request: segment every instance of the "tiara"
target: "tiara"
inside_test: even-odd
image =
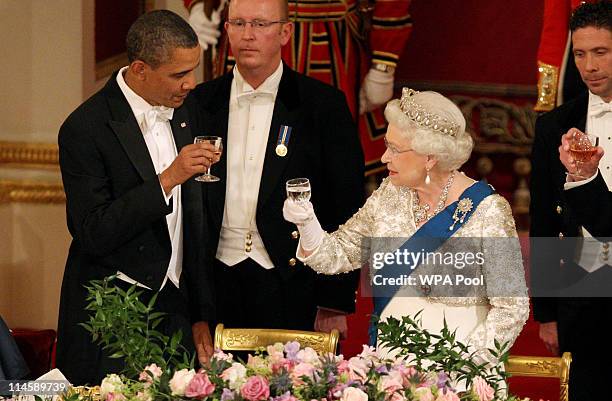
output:
[[[413,96],[420,92],[409,88],[403,88],[400,103],[400,107],[403,113],[418,125],[425,128],[434,130],[447,135],[456,136],[459,130],[459,125],[445,118],[443,118],[436,114],[427,112],[423,106],[415,102]]]

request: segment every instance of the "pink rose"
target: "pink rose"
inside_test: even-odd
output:
[[[120,393],[116,393],[110,392],[111,393],[107,393],[105,401],[121,401],[126,400],[125,396],[124,395]]]
[[[225,353],[221,350],[215,350],[214,354],[213,355],[214,358],[221,361],[226,361],[232,363],[233,361],[233,355],[230,353]]]
[[[479,401],[491,401],[494,396],[494,390],[484,379],[480,377],[476,377],[472,384],[472,390],[474,394],[478,397]]]
[[[360,389],[353,387],[348,387],[344,389],[342,394],[341,401],[368,401],[368,395]]]
[[[187,386],[185,392],[185,396],[193,398],[203,398],[213,393],[215,389],[214,384],[210,381],[208,376],[204,373],[197,373],[192,379]]]
[[[273,373],[278,373],[283,369],[290,371],[290,370],[292,366],[292,362],[286,359],[282,359],[282,360],[272,363],[271,368]]]
[[[297,354],[297,358],[299,362],[302,362],[307,363],[313,365],[318,365],[320,361],[319,355],[318,355],[316,351],[309,347],[304,348],[306,349],[300,350]]]
[[[337,365],[338,373],[340,374],[345,373],[349,371],[349,366],[348,361],[345,360],[341,360]]]
[[[439,392],[439,394],[435,401],[460,401],[460,399],[457,394],[449,390],[445,390],[447,391],[443,394],[442,392]]]
[[[290,377],[292,381],[295,386],[303,385],[304,381],[302,380],[302,376],[306,376],[312,378],[315,370],[314,366],[308,363],[303,362],[297,364],[290,373]]]
[[[379,389],[385,392],[387,396],[390,396],[403,388],[403,380],[402,376],[400,372],[396,370],[392,370],[386,376],[382,376],[379,383]]]
[[[172,378],[169,383],[170,388],[172,391],[172,395],[184,396],[186,388],[189,383],[195,375],[195,370],[182,369],[174,373]]]
[[[434,397],[429,387],[420,387],[414,390],[415,400],[420,401],[434,401]]]
[[[154,363],[145,367],[143,371],[141,372],[139,376],[139,380],[145,382],[152,383],[154,379],[158,379],[162,374],[163,372],[161,368],[159,367]]]
[[[235,390],[239,390],[246,381],[247,370],[245,366],[239,363],[234,362],[231,367],[227,368],[220,376],[223,380],[227,381],[230,389]]]
[[[264,377],[260,376],[253,376],[249,377],[245,384],[241,387],[240,392],[241,396],[247,400],[252,401],[264,400],[268,398],[270,394],[269,383]]]

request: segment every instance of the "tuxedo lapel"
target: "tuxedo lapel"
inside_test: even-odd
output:
[[[586,125],[586,120],[588,112],[588,92],[587,92],[575,99],[574,107],[569,111],[568,116],[567,130],[574,127],[585,133]],[[562,135],[566,133],[563,131]]]
[[[257,206],[258,210],[263,207],[270,196],[277,186],[286,184],[279,182],[295,151],[299,136],[304,134],[300,132],[298,124],[301,111],[298,87],[295,72],[284,64],[283,75],[280,82],[273,113],[266,149]],[[289,140],[287,144],[287,155],[281,156],[276,153],[279,135],[282,126],[286,126],[291,128],[291,132]]]
[[[141,178],[146,181],[156,176],[155,169],[146,145],[142,132],[128,103],[120,89],[116,81],[116,73],[110,79],[105,88],[107,99],[112,117],[109,124]]]
[[[225,196],[227,181],[227,138],[229,111],[229,106],[233,74],[227,73],[219,80],[219,84],[210,95],[205,94],[206,98],[205,102],[201,105],[203,109],[203,123],[202,132],[193,133],[196,135],[213,135],[221,137],[224,148],[224,150],[219,161],[211,167],[211,172],[220,178],[220,182],[203,184],[205,193],[207,193],[208,205],[215,224],[220,227],[221,225],[224,212]]]
[[[190,121],[187,109],[186,107],[180,107],[176,109],[175,108],[172,120],[170,121],[171,127],[175,142],[176,147],[178,153],[185,146],[189,144],[193,143],[193,139],[191,131]]]

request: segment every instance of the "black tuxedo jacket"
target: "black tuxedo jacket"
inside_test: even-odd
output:
[[[305,303],[350,312],[354,311],[355,291],[358,280],[358,272],[338,277],[326,277],[315,273],[295,260],[297,241],[294,225],[284,220],[282,215],[283,203],[286,198],[285,184],[287,180],[299,177],[309,177],[312,189],[312,203],[323,228],[331,232],[348,219],[362,205],[364,197],[363,173],[364,169],[363,153],[359,141],[355,125],[342,92],[320,82],[297,73],[285,65],[279,87],[268,137],[256,212],[257,227],[267,251],[277,271],[282,275],[288,285],[304,285],[297,280],[304,278],[303,269],[307,269],[309,280],[317,281],[311,299],[304,299]],[[202,84],[192,92],[197,104],[197,113],[200,119],[201,134],[221,136],[225,145],[227,137],[230,96],[233,74],[229,73],[217,79]],[[214,172],[221,178],[220,182],[203,186],[206,208],[206,225],[210,235],[206,244],[209,248],[209,258],[215,258],[224,211],[227,176],[227,160],[224,155],[218,164],[213,166]],[[292,127],[287,153],[283,158],[275,153],[281,125]]]
[[[561,137],[572,127],[585,131],[588,102],[588,92],[575,99],[538,118],[536,122],[536,132],[532,153],[532,170],[530,187],[531,197],[530,213],[531,261],[531,286],[534,317],[539,322],[557,321],[560,347],[562,351],[572,351],[575,360],[579,360],[592,353],[592,347],[599,329],[601,315],[609,314],[609,303],[593,297],[586,291],[592,283],[607,275],[605,267],[590,275],[574,263],[576,249],[581,236],[581,226],[585,224],[583,215],[575,208],[576,200],[571,201],[571,194],[574,190],[565,191],[566,171],[559,159],[558,148],[561,142]],[[591,197],[584,197],[580,201],[587,205],[593,205]],[[554,297],[555,291],[561,297]]]
[[[120,271],[137,281],[155,290],[159,289],[166,274],[171,255],[171,244],[165,216],[172,211],[172,202],[167,205],[143,136],[129,105],[118,85],[114,74],[104,88],[82,104],[69,116],[60,129],[59,135],[60,165],[66,197],[66,207],[68,227],[73,239],[71,243],[62,284],[58,329],[58,365],[70,365],[71,370],[88,369],[88,358],[96,359],[90,355],[78,355],[88,349],[90,340],[85,330],[77,325],[89,319],[84,311],[86,292],[83,286],[93,279],[100,279]],[[214,319],[213,296],[208,286],[210,282],[200,246],[203,240],[203,218],[201,184],[191,179],[182,185],[183,260],[181,280],[181,290],[185,292],[190,302],[193,321]],[[191,124],[186,106],[175,109],[171,125],[177,150],[192,142]]]
[[[595,237],[602,237],[603,240],[609,241],[612,236],[612,192],[609,191],[601,173],[598,173],[597,177],[588,183],[574,188],[567,191],[567,199],[578,218],[587,230]]]

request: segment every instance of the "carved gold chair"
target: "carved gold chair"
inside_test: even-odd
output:
[[[560,401],[568,401],[568,386],[570,366],[572,358],[570,352],[564,352],[561,357],[514,356],[510,356],[506,366],[506,372],[514,376],[544,377],[545,378],[558,378],[560,381]]]
[[[328,333],[308,331],[269,329],[224,328],[224,324],[218,324],[215,329],[214,348],[228,351],[254,351],[258,349],[278,342],[283,343],[293,341],[297,341],[301,347],[310,347],[319,353],[336,353],[339,336],[339,332],[335,329]]]

